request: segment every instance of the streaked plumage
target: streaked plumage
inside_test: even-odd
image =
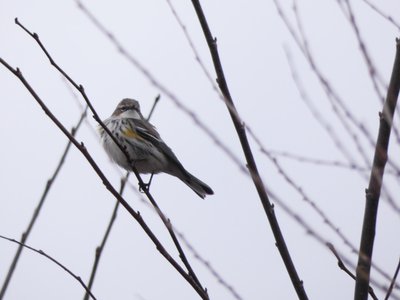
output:
[[[141,113],[139,104],[136,100],[130,99],[123,99],[118,105],[111,117],[103,121],[107,127],[123,146],[125,146],[139,173],[151,173],[153,174],[163,172],[177,177],[190,187],[197,194],[202,198],[213,193],[212,189],[206,184],[188,172],[179,161],[173,152],[163,141],[153,125],[143,118]],[[102,128],[100,128],[100,134],[103,146],[112,160],[125,169],[131,171],[132,169],[127,160],[125,155]]]

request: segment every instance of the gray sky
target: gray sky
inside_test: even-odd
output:
[[[212,187],[216,194],[201,200],[176,178],[160,174],[153,179],[151,191],[163,210],[201,256],[245,299],[296,299],[295,293],[275,245],[272,233],[252,182],[206,133],[164,93],[151,121],[187,169]],[[304,103],[293,80],[285,50],[288,52],[303,87],[324,121],[329,124],[355,162],[366,167],[347,130],[339,122],[318,80],[280,18],[272,1],[220,1],[202,1],[211,29],[216,37],[227,80],[240,115],[268,150],[283,151],[315,159],[349,162]],[[76,81],[82,85],[102,118],[108,117],[122,98],[129,97],[139,100],[146,116],[160,89],[118,52],[115,47],[88,19],[73,1],[0,1],[0,56],[13,66],[18,66],[39,95],[68,129],[79,120],[83,99],[75,100],[60,74],[50,65],[36,43],[13,22],[16,16],[29,29],[37,33],[57,62]],[[127,51],[149,70],[152,76],[188,108],[244,163],[243,155],[227,110],[201,69],[166,1],[114,1],[110,4],[87,0],[85,4],[121,42]],[[20,82],[5,67],[0,67],[0,95],[3,117],[0,135],[3,141],[0,150],[0,234],[19,239],[27,225],[47,181],[57,164],[67,141],[63,134],[54,126]],[[59,260],[86,281],[94,258],[94,252],[105,231],[115,200],[77,149],[72,149],[51,191],[27,244],[42,250]],[[353,114],[368,130],[375,141],[378,125],[378,112],[382,106],[373,86],[352,28],[336,1],[296,1],[304,32],[317,66]],[[197,294],[161,256],[136,222],[121,208],[102,258],[93,290],[98,299],[198,299]],[[315,165],[279,158],[282,167],[353,244],[358,248],[364,205],[364,192],[369,174],[341,168]],[[337,265],[333,255],[310,235],[277,205],[276,213],[293,259],[310,299],[348,299],[353,297],[354,283]],[[85,293],[79,284],[51,262],[30,251],[24,251],[6,295],[6,299],[79,299]],[[357,257],[285,180],[255,142],[250,138],[261,175],[267,186],[322,237],[330,242],[355,265]],[[361,36],[379,76],[388,84],[394,58],[397,29],[360,0],[352,3]],[[393,274],[400,252],[398,238],[399,215],[383,198],[379,211],[374,260],[388,274]],[[123,173],[111,163],[91,130],[97,125],[90,115],[77,135],[116,188]],[[211,76],[215,77],[208,50],[195,13],[189,1],[172,1]],[[124,197],[143,217],[172,254],[179,260],[167,232],[154,212],[137,197],[137,181],[133,177]],[[231,295],[187,249],[188,257],[203,284],[207,287],[211,299],[234,299]],[[0,282],[2,282],[15,251],[16,245],[0,240]],[[398,205],[399,186],[397,177],[386,175],[387,187]],[[379,8],[395,17],[400,8],[398,1],[381,1]],[[367,157],[371,162],[374,149],[353,125]],[[390,155],[398,165],[399,142],[392,136]],[[291,3],[283,6],[291,22],[296,25]],[[373,270],[372,278],[385,285],[389,284]],[[375,287],[381,299],[384,292]]]

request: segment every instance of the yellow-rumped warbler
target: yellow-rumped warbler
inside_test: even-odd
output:
[[[125,147],[135,167],[139,173],[149,173],[153,174],[163,172],[177,177],[190,187],[196,194],[203,198],[207,195],[213,194],[213,190],[206,184],[188,172],[179,161],[173,152],[163,141],[153,125],[146,120],[141,113],[138,101],[131,99],[123,99],[118,105],[110,118],[103,121],[103,122],[123,147]],[[125,169],[131,171],[132,169],[125,155],[106,132],[100,126],[100,133],[102,144],[104,148],[112,160]]]

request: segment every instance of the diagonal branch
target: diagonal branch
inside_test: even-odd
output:
[[[15,69],[8,64],[7,62],[0,58],[0,63],[4,65],[7,69],[17,77],[34,98],[41,107],[45,113],[53,122],[84,156],[102,181],[105,186],[110,192],[139,224],[155,245],[157,249],[160,253],[178,272],[193,288],[199,295],[203,299],[209,299],[206,291],[200,286],[196,282],[191,275],[187,274],[168,252],[146,223],[139,212],[134,210],[111,184],[89,153],[83,143],[79,143],[68,131],[58,119],[54,116],[25,78],[19,69]]]
[[[190,264],[173,230],[170,220],[166,218],[153,197],[150,193],[147,186],[145,185],[136,168],[135,163],[130,156],[126,148],[120,144],[118,140],[104,124],[94,108],[87,95],[82,85],[78,85],[54,60],[43,44],[36,33],[32,33],[15,18],[15,23],[34,39],[50,61],[51,65],[55,67],[81,94],[93,114],[95,120],[110,137],[126,157],[139,183],[141,190],[143,190],[149,200],[157,212],[164,225],[167,229],[172,239],[175,246],[179,252],[179,256],[187,269],[190,277],[202,292],[202,297],[208,298],[207,291],[201,284]]]
[[[328,243],[327,244],[328,247],[334,255],[338,261],[338,267],[341,269],[353,279],[355,280],[356,278],[354,274],[347,268],[340,256],[333,245],[334,244]],[[374,300],[378,300],[377,296],[376,296],[372,287],[370,285],[369,287],[369,293]]]
[[[49,192],[55,180],[63,165],[71,145],[71,141],[69,141],[52,176],[48,180],[39,202],[36,207],[27,228],[23,233],[20,240],[20,243],[15,254],[12,262],[10,266],[7,274],[2,286],[0,293],[0,299],[3,299],[11,279],[15,270],[20,257],[23,250],[24,245],[28,238],[32,229],[35,224],[41,210]],[[85,118],[86,118],[87,106],[81,115],[81,116],[78,122],[75,127],[71,131],[71,135],[74,136]]]
[[[217,48],[216,39],[213,37],[202,9],[199,0],[191,0],[199,20],[209,48],[214,65],[215,71],[217,75],[217,82],[225,98],[227,107],[241,143],[248,167],[249,170],[268,219],[276,241],[276,244],[283,260],[299,299],[308,299],[307,295],[304,289],[303,284],[298,275],[278,223],[277,219],[275,215],[273,206],[270,201],[265,189],[263,182],[258,172],[257,166],[252,153],[247,137],[244,124],[242,122],[237,112],[227,84]]]
[[[88,300],[89,298],[89,293],[92,289],[92,288],[97,270],[103,250],[110,234],[113,225],[116,219],[119,206],[120,202],[116,201],[110,220],[105,233],[102,240],[101,244],[96,248],[95,253],[95,257],[92,268],[89,281],[87,285],[88,287],[88,291],[87,289],[84,297],[84,300]],[[130,172],[127,172],[125,176],[121,178],[119,194],[122,195],[125,188],[126,183],[129,177]]]
[[[383,111],[380,115],[380,123],[373,162],[368,189],[366,191],[366,200],[361,238],[356,276],[356,282],[354,300],[366,300],[368,296],[368,289],[370,278],[370,273],[377,217],[378,207],[383,180],[384,170],[388,157],[388,148],[393,118],[394,113],[400,88],[400,40],[396,38],[396,54],[392,73],[386,99],[383,107]]]
[[[85,285],[80,276],[76,275],[70,270],[58,261],[46,253],[42,250],[39,250],[25,244],[14,239],[9,238],[2,235],[0,235],[0,238],[4,239],[17,244],[21,247],[24,247],[45,257],[57,265],[69,274],[78,281],[89,294],[92,299],[96,300],[95,296],[91,293],[87,286]]]
[[[398,263],[394,274],[392,280],[385,297],[385,300],[388,300],[393,290],[393,288],[395,284],[400,268],[400,259]]]

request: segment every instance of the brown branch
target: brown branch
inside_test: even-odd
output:
[[[396,281],[396,279],[398,275],[400,268],[400,258],[396,268],[395,272],[390,285],[386,294],[385,299],[386,300],[388,300],[391,294]]]
[[[155,108],[159,101],[161,96],[159,95],[158,94],[154,100],[153,105],[148,115],[147,120],[148,121],[150,120],[153,113],[155,109]]]
[[[354,143],[366,166],[369,166],[369,161],[367,153],[364,150],[358,135],[350,125],[352,124],[363,133],[370,143],[371,147],[374,147],[373,139],[365,126],[361,122],[357,120],[355,116],[340,97],[333,89],[327,79],[323,76],[321,71],[318,69],[310,48],[299,12],[295,1],[294,1],[293,10],[299,34],[298,40],[295,41],[301,44],[297,44],[301,49],[313,71],[317,76],[323,88],[328,100],[330,101],[333,112],[345,129],[345,133],[349,135],[351,139]],[[295,34],[293,28],[289,29],[290,25],[289,22],[284,15],[282,10],[280,13],[282,20],[283,20],[293,36]]]
[[[85,294],[84,299],[84,300],[88,300],[89,298],[89,292],[90,290],[91,292],[94,281],[97,270],[103,250],[110,234],[112,228],[117,216],[117,212],[119,207],[119,203],[120,202],[116,201],[111,217],[104,235],[101,244],[96,248],[95,253],[95,259],[93,264],[91,273],[90,278],[88,284],[88,289]],[[121,178],[119,194],[122,195],[127,181],[129,177],[130,172],[127,172],[125,176]]]
[[[209,261],[205,260],[189,242],[182,233],[178,231],[175,229],[179,237],[184,243],[188,249],[192,252],[193,256],[205,267],[208,269],[211,274],[218,282],[220,284],[229,291],[234,298],[238,300],[242,300],[243,299],[238,293],[232,285],[226,282],[220,274],[214,268]]]
[[[368,289],[370,278],[370,273],[377,217],[378,207],[382,185],[384,170],[388,157],[388,148],[392,124],[393,117],[399,93],[400,85],[400,41],[396,38],[396,55],[390,82],[385,102],[383,106],[383,111],[380,115],[380,123],[371,173],[368,189],[366,191],[366,200],[361,238],[356,276],[356,282],[354,300],[366,300],[368,296]]]
[[[107,189],[120,203],[138,223],[155,245],[157,249],[160,253],[178,272],[194,289],[202,299],[209,299],[207,294],[196,282],[193,277],[186,273],[178,263],[173,258],[164,247],[153,232],[151,230],[143,219],[139,212],[132,209],[126,201],[117,191],[112,185],[98,166],[89,153],[83,143],[79,143],[68,131],[63,125],[52,113],[37,94],[35,91],[27,81],[19,69],[12,68],[7,62],[0,58],[0,63],[4,65],[7,69],[17,77],[34,98],[41,107],[45,113],[83,155],[100,178]],[[83,87],[80,88],[83,92]]]
[[[35,209],[27,228],[23,233],[21,237],[19,247],[18,247],[10,266],[0,292],[0,299],[3,299],[18,262],[24,247],[23,245],[27,240],[34,226],[45,201],[50,190],[65,161],[67,155],[69,151],[71,145],[71,141],[68,141],[67,145],[52,176],[48,179],[45,187],[41,197]],[[81,125],[83,121],[86,117],[87,107],[81,115],[79,121],[71,131],[71,135],[74,136]]]
[[[207,291],[201,284],[191,266],[174,232],[169,219],[167,219],[157,204],[154,198],[150,193],[147,186],[143,181],[138,172],[135,166],[135,163],[130,156],[125,146],[122,146],[118,140],[104,124],[91,103],[82,85],[78,85],[54,60],[40,40],[37,34],[31,32],[16,19],[15,20],[16,24],[20,27],[35,40],[47,57],[52,65],[79,91],[93,114],[95,120],[104,130],[125,155],[139,183],[141,190],[143,190],[147,197],[154,207],[162,221],[166,227],[179,253],[179,256],[187,269],[189,275],[193,280],[194,282],[202,292],[202,297],[208,298]]]
[[[350,1],[346,0],[344,1],[338,1],[338,4],[347,18],[352,27],[359,45],[360,50],[368,69],[370,79],[375,90],[377,95],[383,105],[384,98],[378,87],[378,79],[383,86],[387,89],[387,85],[382,81],[384,81],[378,73],[367,50],[367,48],[361,36],[360,28],[357,24],[353,9]],[[397,142],[400,142],[400,134],[396,127],[392,127],[393,131],[395,135]]]
[[[96,300],[96,297],[90,292],[89,288],[85,285],[80,276],[76,275],[70,270],[61,263],[46,253],[42,250],[39,250],[25,244],[14,239],[6,237],[0,234],[0,238],[4,239],[17,244],[21,247],[26,248],[41,255],[45,257],[57,265],[79,282],[82,286],[89,294],[92,299]]]
[[[363,0],[364,4],[365,3],[374,11],[379,15],[384,18],[388,21],[399,30],[400,30],[400,24],[395,21],[393,17],[385,13],[381,10],[378,7],[368,0]]]
[[[207,21],[199,1],[197,0],[191,0],[199,20],[209,48],[217,77],[217,82],[221,91],[225,98],[227,103],[227,107],[242,146],[244,154],[246,158],[247,165],[265,211],[275,238],[277,246],[283,260],[299,299],[308,299],[307,295],[304,289],[303,283],[300,279],[298,275],[285,242],[284,238],[280,229],[279,224],[275,215],[273,206],[270,201],[267,194],[262,180],[258,172],[256,163],[253,156],[247,137],[244,125],[239,117],[229,90],[225,77],[223,69],[218,52],[216,40],[213,36],[208,25]]]
[[[355,280],[356,278],[354,274],[348,269],[342,260],[340,256],[333,245],[334,244],[328,243],[327,245],[328,247],[337,259],[338,261],[338,267],[341,269],[353,279]],[[374,292],[373,288],[370,285],[369,287],[369,293],[374,300],[378,300],[378,299]]]

